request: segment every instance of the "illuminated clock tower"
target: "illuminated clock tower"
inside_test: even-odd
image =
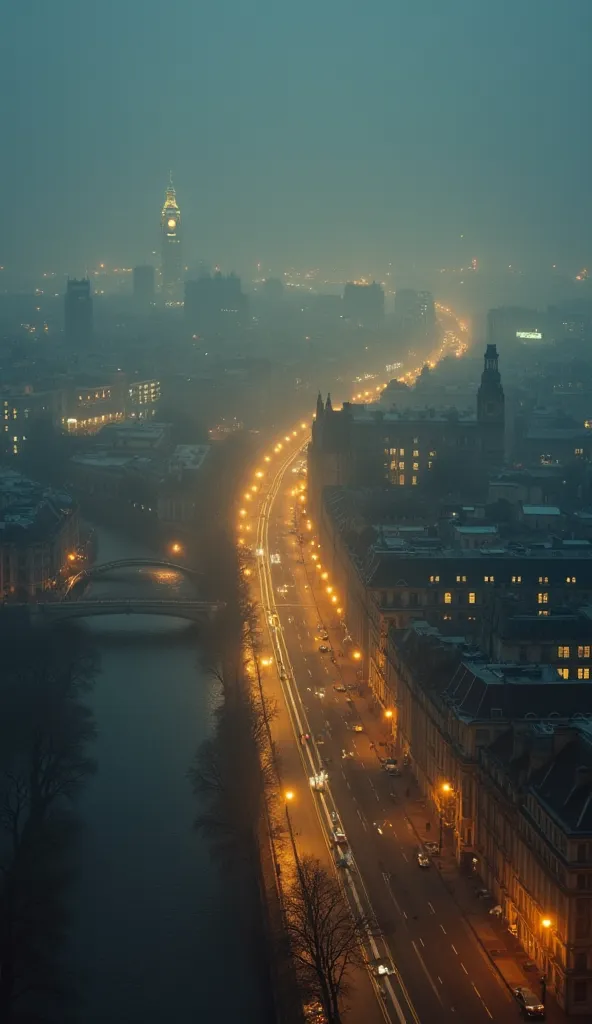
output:
[[[171,296],[180,296],[183,277],[181,235],[181,217],[171,173],[161,214],[161,229],[162,251],[161,270],[163,291]]]

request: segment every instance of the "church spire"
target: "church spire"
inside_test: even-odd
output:
[[[324,410],[323,400],[320,390],[317,397],[316,410],[316,418],[318,422],[322,418]]]
[[[328,393],[325,407],[325,411],[333,411],[332,409],[332,405],[330,393]]]

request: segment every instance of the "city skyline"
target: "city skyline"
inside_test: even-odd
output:
[[[183,200],[187,260],[208,259],[241,272],[260,261],[266,267],[342,265],[347,273],[405,262],[425,266],[461,266],[476,257],[482,266],[569,264],[570,273],[587,264],[590,204],[579,169],[589,163],[589,141],[582,127],[590,82],[585,39],[592,24],[590,4],[574,0],[567,13],[548,1],[527,12],[504,0],[486,13],[461,0],[444,12],[433,2],[421,11],[396,11],[381,2],[372,17],[328,3],[321,10],[305,4],[297,18],[276,9],[208,11],[205,20],[184,0],[175,1],[169,15],[177,29],[174,46],[163,47],[160,6],[148,0],[138,20],[133,4],[123,10],[109,1],[82,26],[69,0],[56,11],[36,11],[36,32],[26,76],[21,74],[18,39],[26,38],[29,13],[25,4],[11,11],[5,36],[2,113],[10,156],[0,171],[0,264],[21,274],[53,269],[74,274],[98,259],[114,265],[144,263],[159,246],[153,207],[171,165]],[[18,115],[9,86],[22,77]],[[161,74],[152,73],[157,53]]]

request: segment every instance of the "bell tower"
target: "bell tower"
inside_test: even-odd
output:
[[[481,442],[481,450],[483,461],[489,466],[500,466],[504,463],[505,441],[505,399],[498,366],[498,353],[495,344],[488,344],[484,357],[484,367],[477,395],[477,418]]]
[[[161,213],[161,233],[162,255],[161,265],[162,283],[162,290],[170,296],[174,295],[180,297],[180,293],[183,275],[182,270],[181,227],[181,216],[171,173]]]

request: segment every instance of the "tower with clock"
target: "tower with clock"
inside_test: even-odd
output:
[[[161,213],[161,279],[163,292],[172,297],[180,294],[183,276],[181,236],[181,216],[171,173],[166,191],[165,198]]]

